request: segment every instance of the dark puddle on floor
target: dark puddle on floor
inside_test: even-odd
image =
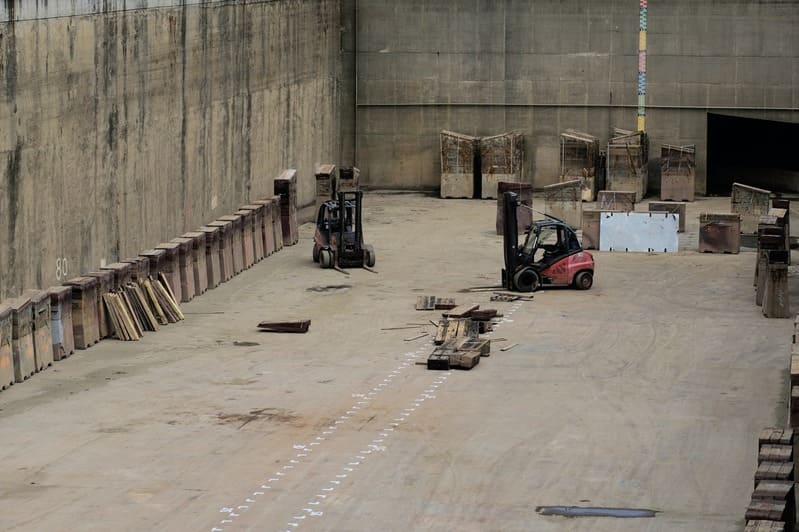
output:
[[[614,508],[596,507],[560,506],[542,506],[536,508],[536,512],[542,515],[569,517],[603,517],[626,518],[651,518],[656,517],[657,511],[646,509]]]

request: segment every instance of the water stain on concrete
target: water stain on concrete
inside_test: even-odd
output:
[[[219,413],[217,417],[220,423],[218,424],[238,424],[237,430],[252,422],[264,420],[280,423],[293,423],[300,418],[292,412],[287,410],[274,408],[263,408],[261,409],[252,409],[248,414]]]

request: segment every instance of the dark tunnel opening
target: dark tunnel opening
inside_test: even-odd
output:
[[[796,152],[799,141],[799,123],[746,118],[718,114],[707,113],[707,195],[729,195],[734,182],[770,190],[774,192],[794,194],[799,193],[799,157]]]

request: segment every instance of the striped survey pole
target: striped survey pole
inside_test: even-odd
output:
[[[646,75],[647,53],[647,25],[648,11],[647,0],[640,0],[639,15],[639,50],[638,73],[638,130],[642,132],[645,131],[646,112]]]

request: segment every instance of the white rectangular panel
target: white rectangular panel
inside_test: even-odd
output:
[[[638,252],[677,252],[679,243],[678,237],[679,219],[678,215],[673,213],[645,212],[638,212],[616,213],[602,212],[600,218],[600,250],[605,251]]]

